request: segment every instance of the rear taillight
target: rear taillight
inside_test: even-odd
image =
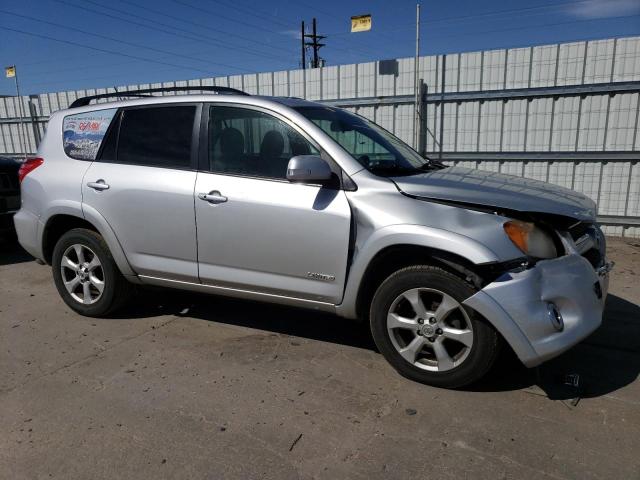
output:
[[[21,183],[25,176],[32,171],[44,163],[44,159],[39,157],[34,158],[29,158],[23,163],[19,169],[18,174],[18,178]]]

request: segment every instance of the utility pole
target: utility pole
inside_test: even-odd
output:
[[[306,54],[305,33],[305,23],[306,22],[302,21],[301,30],[301,59],[302,69],[306,69]]]
[[[304,58],[304,50],[306,46],[311,46],[313,49],[313,57],[312,68],[316,68],[320,67],[320,62],[319,51],[321,47],[325,46],[325,44],[318,41],[327,37],[322,35],[317,35],[317,24],[315,16],[312,22],[312,34],[305,34],[304,29],[304,21],[303,24],[303,60]],[[304,38],[309,38],[312,40],[310,42],[306,42]]]
[[[414,71],[414,93],[415,97],[414,99],[415,103],[414,108],[414,148],[418,151],[420,142],[420,134],[421,136],[420,127],[421,123],[420,118],[420,95],[419,72],[419,52],[420,30],[420,4],[416,3],[416,39],[415,48]]]

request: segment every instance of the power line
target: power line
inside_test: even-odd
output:
[[[141,61],[165,65],[187,70],[198,71],[206,74],[211,75],[211,71],[204,70],[196,67],[188,66],[161,61],[115,51],[98,47],[94,47],[71,41],[57,38],[46,35],[29,32],[1,25],[0,28],[9,31],[43,39],[49,40],[91,50],[134,59]]]
[[[191,25],[227,36],[235,37],[260,46],[281,50],[288,53],[292,53],[290,49],[278,46],[266,44],[252,38],[217,29],[204,24],[180,18],[149,7],[143,6],[131,1],[125,0],[118,0],[121,2],[158,15]],[[150,23],[168,27],[180,31],[186,32],[191,34],[191,31],[179,28],[172,25],[149,19],[140,15],[112,7],[107,7],[91,0],[83,0],[104,9],[123,13],[141,19]],[[230,48],[239,48],[225,42],[226,45],[230,45]],[[210,38],[219,43],[220,41],[211,37],[204,38]]]
[[[91,32],[50,21],[39,19],[38,18],[11,12],[0,9],[0,13],[30,20],[80,33],[84,35],[88,35],[119,43],[126,45],[149,50],[164,54],[185,58],[214,65],[216,65],[241,71],[249,72],[250,71],[234,66],[216,62],[211,62],[207,60],[183,54],[176,53],[123,40],[92,32]]]
[[[52,0],[55,2],[67,5],[77,9],[81,9],[95,14],[104,16],[152,30],[159,31],[174,36],[184,38],[202,43],[202,35],[195,37],[191,35],[185,35],[161,28],[151,26],[129,19],[96,10],[82,5],[78,5],[64,0]],[[270,57],[281,62],[282,58],[266,53],[260,53],[240,47],[225,43],[211,37],[203,37],[210,39],[208,43],[221,47],[241,51],[254,56],[263,57]],[[143,17],[137,16],[147,22],[163,25],[167,25],[161,22],[149,20]],[[181,30],[190,33],[189,31],[168,25],[170,29]],[[108,7],[100,6],[99,8],[115,10]],[[135,14],[128,13],[126,14],[135,17]]]

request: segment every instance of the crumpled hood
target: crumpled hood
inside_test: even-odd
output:
[[[409,195],[433,200],[508,209],[523,212],[552,214],[570,217],[583,221],[595,221],[596,203],[583,194],[566,188],[535,180],[492,172],[460,167],[449,167],[441,170],[435,170],[416,175],[392,177],[391,179],[401,191]]]

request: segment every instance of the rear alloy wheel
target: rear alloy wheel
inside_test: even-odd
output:
[[[104,316],[114,311],[125,303],[130,297],[134,290],[134,285],[130,284],[123,276],[116,265],[106,244],[100,234],[92,230],[77,228],[67,232],[59,239],[54,248],[52,262],[52,268],[55,284],[60,295],[67,305],[75,311],[86,316]]]
[[[65,287],[73,299],[85,305],[90,305],[96,303],[100,298],[104,290],[105,285],[104,278],[104,272],[98,256],[87,246],[80,244],[73,244],[67,248],[62,257],[60,266],[62,278]]]
[[[397,371],[408,378],[424,383],[447,388],[458,388],[478,380],[490,369],[499,351],[501,338],[489,323],[462,303],[476,292],[472,286],[457,276],[437,267],[424,265],[404,268],[391,275],[378,289],[372,301],[370,316],[372,335],[380,351]]]

